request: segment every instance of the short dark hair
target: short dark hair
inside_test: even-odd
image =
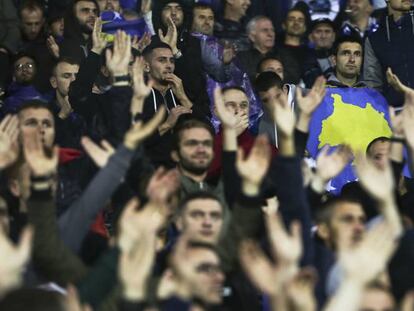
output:
[[[13,64],[14,64],[19,60],[25,57],[32,59],[36,66],[37,68],[38,63],[36,59],[32,54],[24,52],[20,52],[16,54],[13,58]]]
[[[20,19],[22,16],[21,14],[23,10],[27,10],[31,11],[40,10],[42,13],[44,17],[45,15],[45,9],[44,7],[39,1],[35,0],[25,0],[20,6],[18,12]]]
[[[69,57],[64,57],[60,58],[55,62],[52,72],[54,76],[56,74],[56,70],[57,66],[61,63],[67,63],[71,65],[80,65],[79,61],[73,58]]]
[[[171,47],[167,44],[163,42],[157,37],[153,37],[151,42],[142,52],[143,57],[146,58],[152,53],[152,51],[159,48],[168,49],[172,51]]]
[[[370,150],[370,149],[375,143],[380,142],[390,142],[390,138],[383,136],[379,136],[381,137],[378,137],[372,140],[368,145],[366,149],[366,154],[369,154]]]
[[[190,240],[188,243],[188,248],[192,249],[196,249],[199,248],[209,250],[213,252],[217,255],[218,255],[218,250],[216,246],[214,244],[205,242]]]
[[[279,75],[274,72],[270,71],[266,71],[268,72],[263,72],[258,75],[255,81],[255,88],[257,92],[265,92],[269,90],[270,88],[275,87],[282,89],[283,87],[283,82]]]
[[[354,43],[358,43],[361,47],[362,51],[363,49],[363,43],[361,38],[357,35],[345,35],[338,37],[333,46],[333,55],[335,55],[336,56],[340,47],[343,43],[349,43],[347,42]]]
[[[353,203],[360,204],[362,209],[363,207],[362,201],[357,198],[353,196],[349,195],[345,195],[341,194],[341,195],[330,197],[316,209],[315,214],[315,220],[316,224],[320,224],[323,223],[328,224],[332,218],[334,211],[338,205],[338,204],[345,203]]]
[[[234,86],[227,86],[222,88],[222,94],[224,94],[229,91],[234,90],[240,91],[244,93],[245,94],[246,94],[246,90],[243,88],[242,87],[233,85]]]
[[[181,133],[186,130],[194,128],[203,128],[207,130],[214,140],[215,134],[214,130],[212,126],[206,122],[196,118],[190,118],[178,123],[174,129],[172,141],[172,150],[177,151],[179,150],[179,146],[181,139]]]
[[[17,110],[17,114],[18,114],[27,109],[45,109],[49,111],[53,116],[54,114],[52,107],[46,102],[41,100],[35,99],[36,100],[31,100],[23,102],[19,107]]]
[[[259,73],[264,72],[261,69],[261,68],[265,62],[272,60],[280,62],[283,65],[281,58],[276,55],[270,55],[261,59],[258,63],[256,68],[256,72]]]
[[[180,214],[186,209],[188,203],[194,200],[201,200],[206,199],[213,200],[218,202],[224,211],[223,206],[221,200],[216,195],[211,192],[205,191],[195,191],[197,192],[190,193],[183,198],[180,203],[177,210],[179,215]]]
[[[214,10],[212,6],[206,3],[200,2],[193,5],[193,12],[196,9],[210,9],[213,13],[214,15]]]

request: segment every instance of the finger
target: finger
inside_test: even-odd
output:
[[[109,63],[110,63],[110,62],[112,59],[112,52],[109,48],[107,49],[106,50],[106,62]],[[114,44],[113,48],[115,49],[115,45],[116,37],[115,35]]]
[[[298,101],[302,100],[303,98],[302,91],[300,87],[297,87],[296,90],[296,97]]]
[[[18,253],[19,257],[18,257],[21,261],[22,263],[27,261],[29,259],[32,247],[32,243],[34,232],[33,228],[31,226],[27,226],[22,232],[18,246]]]
[[[9,114],[1,121],[0,126],[0,131],[5,132],[6,128],[7,130],[8,124],[10,121],[12,117],[13,116]]]
[[[101,143],[101,147],[102,145],[103,149],[110,153],[114,153],[115,150],[111,144],[106,140],[102,140]]]
[[[17,116],[12,116],[14,117],[11,117],[9,122],[5,130],[6,134],[8,134],[10,138],[13,134],[18,128],[18,120]]]
[[[158,33],[159,37],[161,40],[162,41],[164,41],[165,37],[164,38],[163,31],[160,29],[158,29]]]
[[[293,221],[290,227],[290,233],[291,235],[296,241],[300,241],[301,239],[301,235],[302,231],[301,228],[301,224],[297,221]]]

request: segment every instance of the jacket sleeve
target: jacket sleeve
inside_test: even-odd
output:
[[[72,251],[77,252],[80,250],[81,244],[96,216],[110,199],[112,195],[125,177],[127,171],[134,153],[121,145],[113,156],[109,160],[106,166],[102,168],[90,183],[82,195],[59,219],[59,226],[61,237],[64,242]]]
[[[33,244],[33,252],[32,256],[34,266],[39,273],[50,281],[55,282],[63,286],[76,282],[86,275],[86,268],[79,258],[70,251],[64,244],[59,236],[56,215],[55,205],[51,189],[39,191],[32,188],[30,197],[28,201],[28,219],[30,224],[33,225],[35,233]]]
[[[261,208],[262,204],[260,197],[251,197],[241,194],[235,204],[234,204],[231,216],[230,224],[227,231],[223,236],[218,245],[218,250],[223,268],[224,272],[229,272],[238,267],[239,247],[242,240],[257,238],[262,227],[262,212]]]
[[[92,95],[92,91],[93,85],[99,73],[101,65],[101,56],[91,51],[88,56],[88,57],[83,60],[81,64],[75,81],[70,84],[69,93],[69,101],[74,111],[78,113],[88,119],[89,118],[94,115],[97,108],[88,106],[88,98]]]
[[[209,48],[205,40],[200,41],[201,49],[201,54],[203,63],[203,67],[207,74],[213,78],[217,82],[223,83],[227,82],[231,80],[231,66],[233,66],[231,63],[226,65],[223,62],[215,52],[214,54],[214,49]]]
[[[307,194],[303,184],[301,168],[301,157],[288,157],[278,156],[272,164],[271,173],[275,187],[277,196],[280,203],[280,211],[287,226],[287,228],[292,221],[296,220],[300,222],[302,227],[302,237],[304,249],[304,254],[302,260],[302,264],[311,264],[313,260],[313,254],[314,252],[311,231],[312,224],[309,204],[307,198]]]
[[[384,82],[383,71],[382,67],[379,61],[376,56],[370,41],[368,37],[365,42],[364,55],[363,76],[363,80],[369,87],[374,88],[380,91],[382,90]]]

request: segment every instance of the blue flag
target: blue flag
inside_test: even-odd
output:
[[[383,136],[390,137],[392,133],[390,126],[390,122],[388,110],[388,104],[382,95],[374,89],[362,88],[327,88],[326,96],[324,97],[323,101],[314,113],[311,121],[309,137],[307,148],[311,156],[315,159],[319,151],[324,145],[328,145],[334,148],[339,145],[344,144],[349,145],[354,152],[365,152],[368,145],[373,139]],[[343,185],[348,182],[355,180],[356,176],[350,163],[341,174],[332,180],[331,185],[331,190],[335,193],[339,193]]]

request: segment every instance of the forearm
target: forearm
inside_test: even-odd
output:
[[[232,152],[238,151],[237,150],[237,144],[238,146],[237,139],[237,134],[235,129],[226,127],[227,126],[223,126],[223,151]]]
[[[387,199],[383,200],[384,201],[379,202],[379,207],[383,216],[384,216],[385,220],[392,228],[394,234],[396,238],[401,236],[403,229],[400,215],[399,214],[396,202],[395,203],[394,195],[390,194]]]
[[[288,135],[280,134],[279,141],[279,154],[282,156],[290,157],[295,156],[296,152],[295,149],[294,138],[292,135]]]
[[[101,169],[91,182],[81,196],[59,219],[59,227],[62,239],[69,248],[75,252],[79,251],[82,242],[88,231],[91,224],[95,219],[100,210],[104,207],[124,178],[129,167],[134,152],[121,145],[113,156],[109,160],[107,165]]]
[[[355,311],[359,310],[359,307],[364,287],[361,283],[353,281],[350,279],[345,279],[337,292],[329,301],[325,307],[323,311]]]
[[[33,225],[35,232],[33,244],[33,262],[36,269],[49,281],[56,282],[61,285],[65,286],[69,283],[76,282],[86,274],[86,268],[79,258],[74,255],[64,244],[59,236],[56,216],[55,205],[51,189],[42,190],[31,189],[31,195],[28,201],[28,215],[29,223]]]

